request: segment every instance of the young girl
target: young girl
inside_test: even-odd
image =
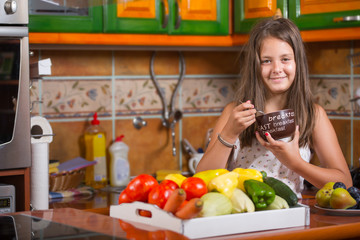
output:
[[[197,166],[197,172],[210,169],[227,168],[231,170],[238,167],[243,168],[252,168],[262,171],[266,171],[269,176],[275,177],[288,184],[300,198],[304,179],[320,189],[326,182],[343,182],[348,187],[352,186],[352,181],[348,167],[338,142],[336,134],[323,108],[313,102],[310,86],[307,60],[303,43],[298,28],[289,19],[280,18],[276,19],[267,19],[260,22],[251,31],[249,40],[245,47],[242,70],[239,85],[234,101],[226,106],[218,120],[211,137],[211,141],[202,159]],[[288,108],[294,109],[296,117],[296,129],[293,139],[274,140],[270,133],[266,133],[267,142],[261,138],[255,127],[255,115],[258,109],[268,113]],[[315,152],[320,162],[320,166],[310,164],[311,151]]]

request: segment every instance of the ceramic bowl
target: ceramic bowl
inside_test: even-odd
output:
[[[256,119],[257,125],[257,129],[260,134],[262,138],[266,140],[265,133],[267,132],[271,134],[272,138],[276,140],[292,136],[294,135],[296,125],[295,122],[295,112],[291,109],[285,109],[278,111],[269,113],[262,115],[257,116]]]

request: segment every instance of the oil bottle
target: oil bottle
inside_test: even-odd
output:
[[[106,149],[106,142],[105,131],[100,127],[100,122],[97,118],[97,113],[94,112],[93,119],[90,126],[86,130],[84,137],[86,155],[85,158],[89,161],[96,161],[97,163],[93,165],[86,168],[85,181],[86,185],[91,186],[96,189],[99,189],[107,186],[108,181],[107,172]]]

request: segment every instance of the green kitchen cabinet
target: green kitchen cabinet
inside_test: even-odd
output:
[[[322,29],[335,28],[357,27],[360,26],[360,0],[344,0],[340,1],[318,0],[290,0],[289,3],[289,18],[294,21],[297,26],[302,30]]]
[[[125,1],[114,4],[106,4],[104,7],[104,32],[109,33],[125,33],[148,34],[194,35],[229,35],[229,0],[190,0],[186,1],[176,0],[139,0],[137,1]]]
[[[280,9],[283,17],[288,18],[288,9],[287,0],[276,0],[278,1],[270,0],[260,0],[256,1],[250,0],[234,0],[234,33],[249,33],[253,25],[261,19],[269,17],[273,17],[276,13],[276,9]]]
[[[96,4],[98,1],[90,1],[84,0],[78,1],[56,0],[42,1],[44,0],[29,0],[29,32],[59,32],[94,33],[103,31],[103,8],[102,4]]]

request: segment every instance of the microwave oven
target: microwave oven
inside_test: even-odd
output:
[[[28,29],[28,5],[27,1],[0,0],[0,170],[7,169],[25,168],[31,166],[30,122],[29,72],[29,52]]]

